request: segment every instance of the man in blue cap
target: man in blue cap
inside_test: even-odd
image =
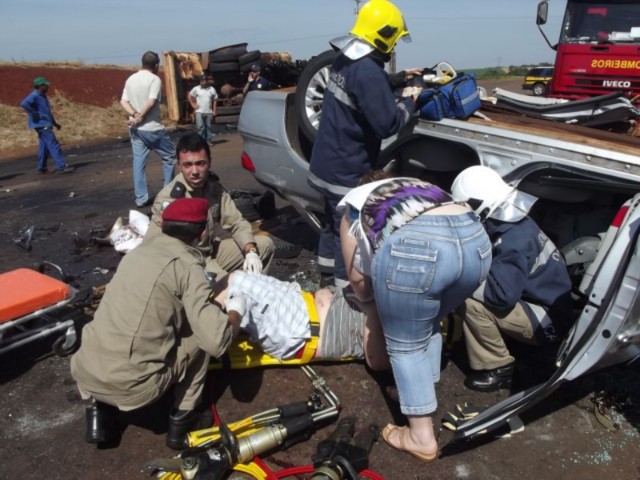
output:
[[[48,173],[47,165],[47,161],[50,155],[55,162],[56,168],[59,173],[70,173],[74,171],[74,167],[68,166],[65,161],[62,153],[60,144],[57,139],[52,128],[60,129],[62,127],[55,120],[48,100],[47,93],[50,83],[43,77],[36,77],[33,82],[34,90],[19,104],[28,115],[28,126],[36,131],[39,139],[38,162],[37,171],[42,174]]]
[[[250,69],[248,76],[247,82],[242,90],[244,95],[251,91],[265,91],[272,90],[274,86],[271,81],[261,75],[261,66],[258,64],[253,64]]]

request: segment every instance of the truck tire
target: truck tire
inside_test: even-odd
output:
[[[240,65],[240,71],[241,73],[247,75],[250,70],[253,63],[248,63]]]
[[[240,67],[237,62],[224,62],[220,63],[210,63],[208,68],[211,73],[228,72],[238,72]]]
[[[259,63],[261,58],[261,54],[260,50],[255,50],[246,53],[242,55],[238,58],[238,62],[242,69],[242,66],[247,65],[251,66],[255,63]]]
[[[302,72],[298,81],[295,96],[294,106],[299,127],[304,135],[309,141],[314,142],[320,121],[324,92],[328,82],[329,76],[329,68],[338,54],[333,50],[328,50],[310,59]]]
[[[241,43],[220,48],[209,52],[209,63],[220,63],[233,61],[238,62],[239,57],[247,53],[247,43]]]

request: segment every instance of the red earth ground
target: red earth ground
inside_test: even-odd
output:
[[[45,77],[51,84],[48,95],[53,95],[58,90],[70,101],[103,107],[107,107],[120,98],[125,81],[136,70],[116,68],[97,68],[86,67],[78,68],[70,67],[66,68],[42,66],[0,65],[0,103],[17,106],[33,87],[33,78],[40,76]]]
[[[380,442],[372,448],[370,467],[388,480],[568,479],[640,479],[638,444],[640,433],[640,368],[616,368],[580,378],[560,389],[524,415],[525,431],[507,438],[487,438],[473,443],[451,444],[451,433],[445,430],[440,438],[444,457],[427,465]],[[44,260],[60,263],[73,286],[83,289],[108,282],[122,257],[111,248],[93,243],[90,237],[106,233],[118,216],[126,217],[133,203],[131,179],[131,149],[126,139],[113,140],[81,149],[62,145],[69,162],[78,168],[73,175],[35,175],[35,157],[24,151],[22,157],[0,162],[0,272],[37,265]],[[167,411],[161,412],[149,422],[130,423],[117,446],[101,449],[84,442],[84,409],[69,371],[69,358],[50,355],[52,337],[3,355],[0,373],[0,452],[0,480],[43,478],[58,479],[150,478],[140,470],[147,461],[175,454],[164,446],[163,425]],[[273,368],[211,374],[211,394],[223,419],[233,421],[291,401],[305,400],[310,384],[299,369]],[[43,75],[70,98],[116,100],[129,71],[75,70],[38,68],[0,67],[0,102],[13,104],[29,91],[33,76]],[[357,415],[359,431],[370,423],[404,422],[396,404],[384,395],[384,380],[368,372],[361,363],[323,364],[316,367],[343,403],[343,415]],[[280,279],[296,279],[309,289],[317,283],[313,251],[316,239],[283,201],[277,216],[259,227],[279,244],[293,243],[304,247],[296,258],[275,260],[271,273]],[[509,396],[507,391],[484,394],[467,390],[462,385],[465,373],[464,351],[459,345],[446,353],[442,378],[438,388],[439,408],[434,420],[438,426],[443,414],[462,402],[486,406]],[[227,188],[256,187],[254,179],[239,167],[243,140],[235,133],[217,136],[213,167]],[[274,469],[308,463],[318,444],[334,429],[330,425],[289,450],[274,452],[264,457]],[[618,428],[609,432],[593,415],[592,393],[602,391],[628,407],[609,410]],[[520,384],[541,380],[547,361],[521,369]],[[161,187],[161,162],[153,155],[147,169],[152,193]],[[29,225],[36,226],[32,250],[23,250],[12,241]],[[518,81],[505,88],[518,89]],[[14,97],[4,97],[15,89]]]

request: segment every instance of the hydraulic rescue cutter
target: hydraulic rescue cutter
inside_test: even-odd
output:
[[[225,478],[233,470],[251,473],[249,464],[254,458],[275,450],[287,448],[294,444],[308,439],[318,427],[324,426],[338,419],[341,408],[339,399],[329,387],[324,379],[316,374],[313,369],[306,365],[301,367],[312,383],[313,391],[308,400],[293,403],[271,409],[236,422],[189,433],[188,438],[189,447],[176,457],[152,460],[144,466],[143,471],[150,471],[163,480],[216,480]]]

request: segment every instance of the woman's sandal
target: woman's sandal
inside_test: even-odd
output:
[[[404,441],[405,430],[409,428],[405,426],[400,427],[392,425],[386,425],[381,434],[387,444],[396,449],[410,454],[423,462],[430,462],[434,460],[438,457],[439,451],[437,451],[432,454],[426,454],[411,450],[406,448]],[[390,437],[393,432],[398,432],[399,447],[390,442]]]

